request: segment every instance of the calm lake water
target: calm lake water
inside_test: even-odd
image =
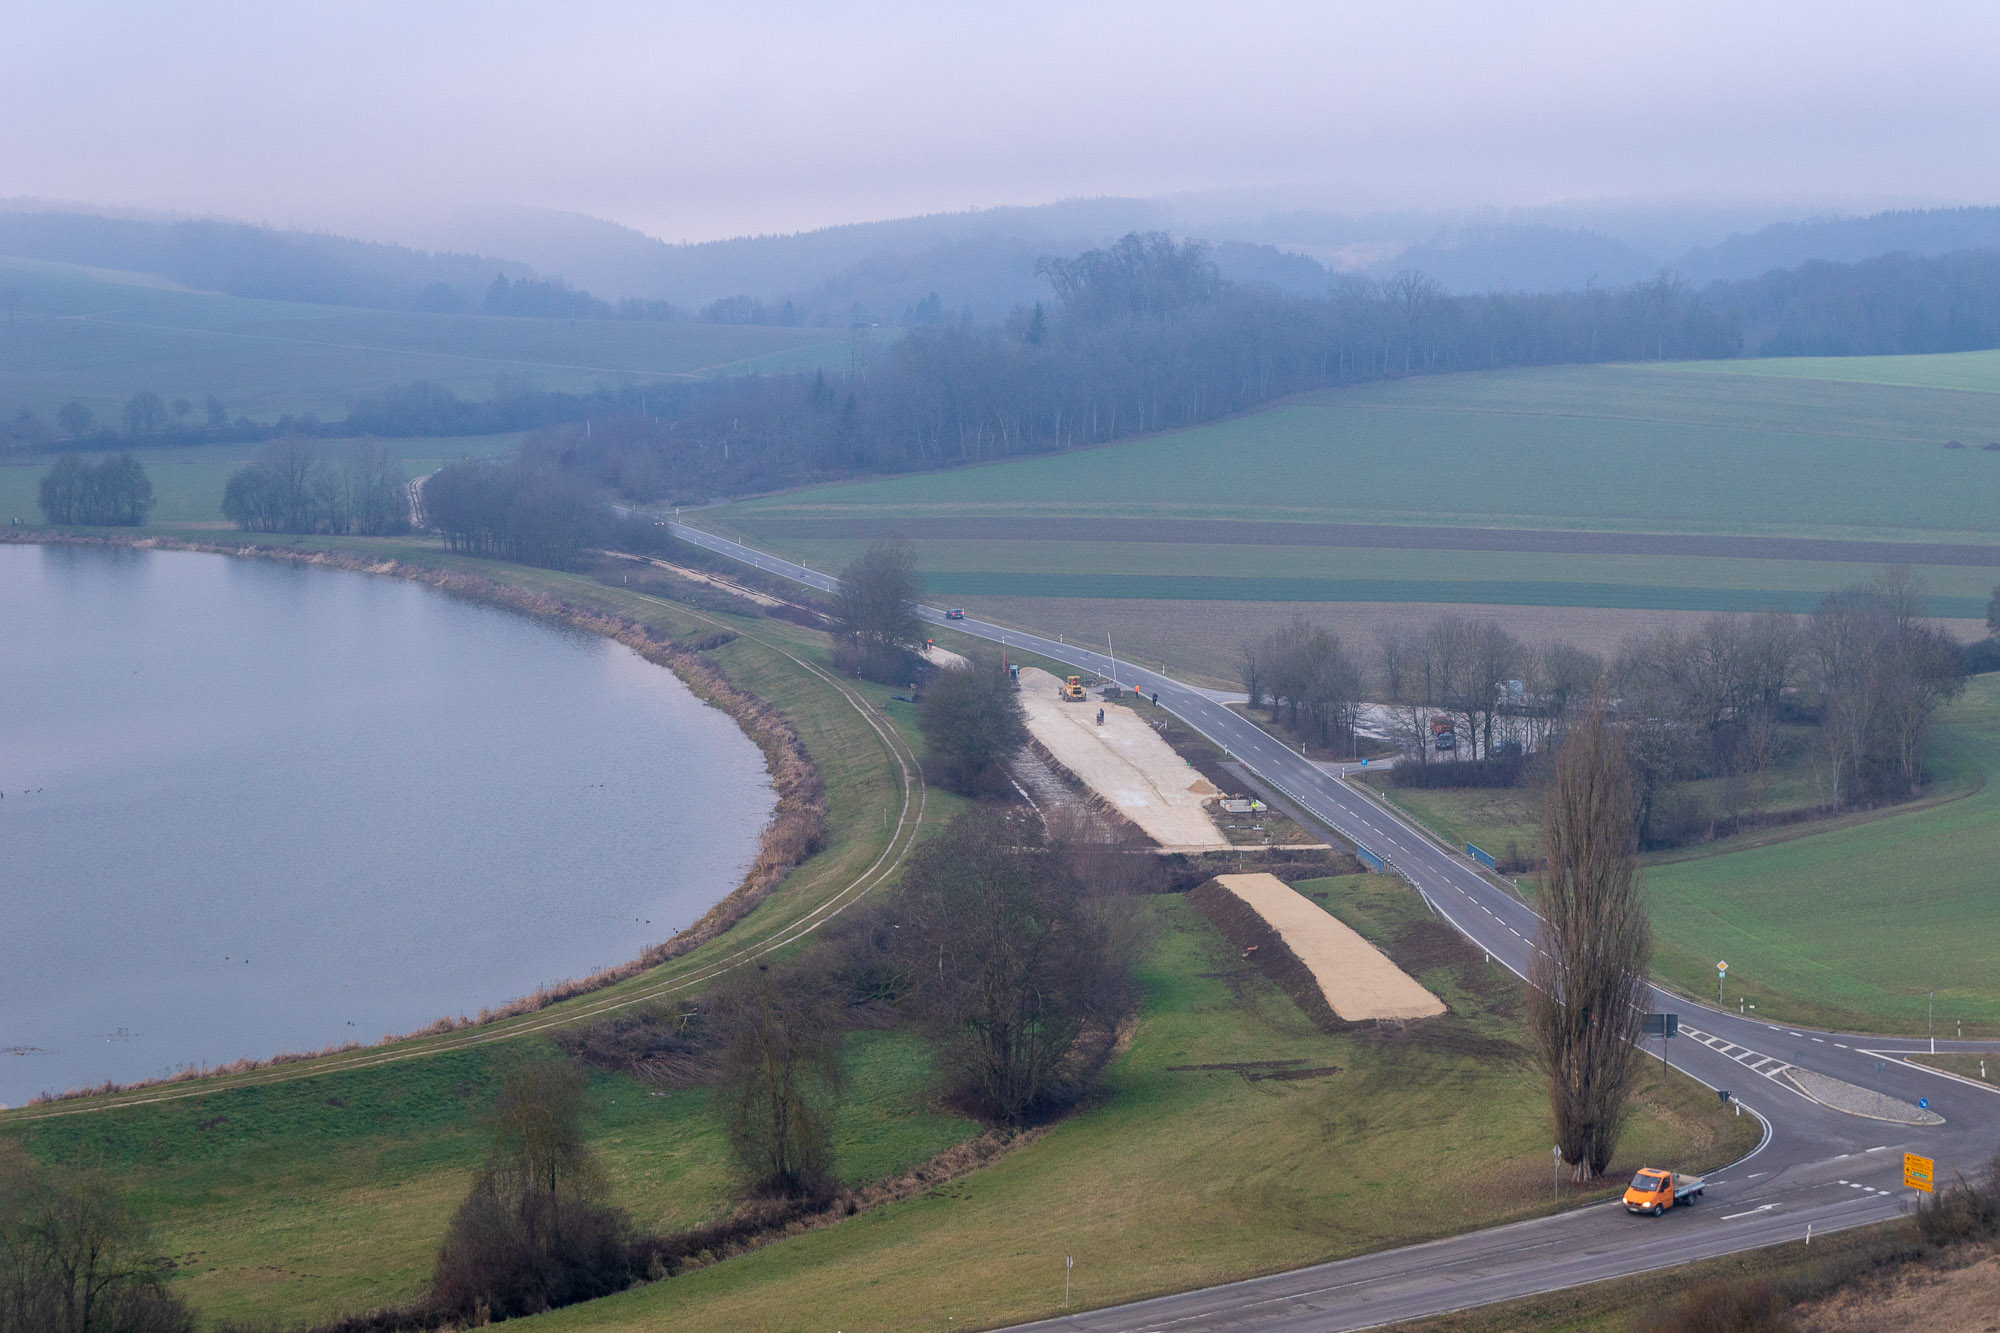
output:
[[[0,1102],[18,1105],[36,1093],[410,1030],[444,1014],[472,1014],[553,981],[624,961],[694,920],[738,883],[776,801],[758,751],[730,720],[625,647],[387,578],[206,554],[0,545]]]

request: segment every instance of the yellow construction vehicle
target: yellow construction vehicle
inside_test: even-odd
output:
[[[1085,687],[1080,676],[1070,675],[1066,680],[1061,688],[1060,698],[1065,701],[1085,701],[1087,697]]]

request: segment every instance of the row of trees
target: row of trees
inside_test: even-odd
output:
[[[408,531],[411,511],[407,478],[401,465],[380,443],[363,441],[332,448],[310,437],[293,435],[270,441],[260,449],[254,461],[237,470],[228,478],[222,502],[222,513],[245,530],[263,532],[381,535]]]
[[[637,500],[771,489],[817,478],[954,465],[1079,446],[1209,420],[1303,389],[1425,372],[1576,361],[1729,355],[1737,345],[1733,318],[1684,285],[1663,281],[1626,290],[1535,296],[1451,297],[1418,273],[1379,284],[1342,278],[1323,296],[1302,297],[1223,283],[1205,247],[1155,234],[1129,236],[1113,247],[1043,264],[1056,294],[1052,312],[1038,306],[994,327],[952,319],[912,329],[885,351],[857,338],[847,375],[734,380],[663,388],[646,415],[603,421],[565,437],[581,468]]]
[[[1357,714],[1365,694],[1362,672],[1335,633],[1295,615],[1292,621],[1242,649],[1242,669],[1251,708],[1269,707],[1275,720],[1282,714],[1293,731],[1318,742],[1352,750]]]
[[[143,390],[127,398],[115,422],[101,422],[83,402],[72,399],[57,412],[53,427],[25,406],[18,410],[12,422],[0,428],[0,448],[41,451],[63,441],[79,446],[107,447],[121,440],[154,442],[165,438],[178,442],[237,437],[250,423],[241,420],[234,429],[220,400],[211,395],[199,406],[182,396],[168,400],[156,393]]]
[[[1345,749],[1361,702],[1382,703],[1408,758],[1400,780],[1430,782],[1432,722],[1445,718],[1466,757],[1509,761],[1497,766],[1452,765],[1434,773],[1439,782],[1516,781],[1520,755],[1548,748],[1552,732],[1592,693],[1605,693],[1633,774],[1636,829],[1643,846],[1667,845],[1699,837],[1719,819],[1733,827],[1762,811],[1787,746],[1784,728],[1813,727],[1812,760],[1825,806],[1838,808],[1905,797],[1920,788],[1922,740],[1935,711],[1961,690],[1966,658],[1954,640],[1926,620],[1922,588],[1905,570],[1891,569],[1874,582],[1830,593],[1811,614],[1715,615],[1688,629],[1669,628],[1631,637],[1608,660],[1566,642],[1523,643],[1496,621],[1444,614],[1425,626],[1385,632],[1366,671],[1330,631],[1299,618],[1242,649],[1241,673],[1252,704],[1305,739]],[[1718,806],[1676,796],[1686,782],[1714,779]]]
[[[155,503],[154,488],[142,465],[128,453],[89,464],[72,452],[59,458],[39,481],[38,508],[49,523],[109,526],[143,526]]]
[[[466,458],[446,465],[421,482],[420,510],[424,525],[440,532],[451,550],[559,569],[577,568],[603,535],[611,517],[595,486],[561,467],[559,461],[532,449],[524,449],[512,459],[502,462]]]

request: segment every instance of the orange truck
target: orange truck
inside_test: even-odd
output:
[[[1677,1204],[1690,1205],[1700,1198],[1705,1188],[1703,1177],[1685,1175],[1662,1169],[1644,1168],[1639,1171],[1623,1196],[1623,1203],[1628,1212],[1649,1214],[1656,1217]]]

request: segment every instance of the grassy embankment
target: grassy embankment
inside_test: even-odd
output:
[[[2000,1056],[1944,1053],[1935,1055],[1923,1054],[1906,1057],[1913,1063],[1946,1071],[1967,1079],[1983,1082],[2000,1090]],[[1943,1035],[1950,1037],[1956,1034],[1948,1029]]]
[[[1550,1207],[1543,1089],[1518,1040],[1517,982],[1434,924],[1399,881],[1359,875],[1301,885],[1390,952],[1453,1007],[1448,1016],[1399,1031],[1320,1032],[1178,895],[1147,900],[1141,1023],[1091,1106],[991,1167],[948,1188],[670,1281],[538,1319],[535,1328],[613,1330],[675,1326],[759,1329],[991,1326],[1060,1312],[1065,1254],[1076,1257],[1074,1303],[1088,1307],[1262,1273],[1544,1212]],[[1614,1178],[1648,1155],[1679,1153],[1713,1167],[1754,1143],[1755,1122],[1723,1115],[1708,1091],[1682,1079],[1662,1084],[1651,1066]],[[1340,1071],[1318,1079],[1250,1081],[1236,1071],[1184,1067],[1284,1059]],[[1566,1204],[1603,1194],[1565,1188]],[[1467,1193],[1461,1183],[1473,1176],[1491,1187]]]
[[[709,375],[845,367],[849,354],[849,331],[628,320],[570,320],[372,310],[241,298],[180,288],[156,278],[0,257],[0,283],[21,292],[21,304],[0,327],[0,409],[30,408],[49,424],[66,401],[81,400],[103,424],[115,425],[126,397],[142,390],[190,400],[199,419],[206,395],[219,396],[231,415],[263,420],[312,412],[327,420],[343,417],[355,399],[397,383],[425,380],[472,400],[488,398],[501,375],[542,390],[588,391],[603,383],[656,383]]]
[[[705,524],[834,568],[872,537],[898,529],[916,540],[936,594],[1008,622],[1093,639],[1112,629],[1123,651],[1225,682],[1234,678],[1237,645],[1297,611],[1327,620],[1364,648],[1381,625],[1419,619],[1449,605],[1502,616],[1525,638],[1570,637],[1601,649],[1651,618],[1716,610],[1808,609],[1827,589],[1871,577],[1887,559],[1912,564],[1931,588],[1937,613],[1977,619],[2000,572],[2000,454],[1978,447],[2000,432],[2000,371],[1987,359],[1891,358],[1905,382],[1837,382],[1844,362],[1787,363],[1782,373],[1740,373],[1753,363],[1580,367],[1435,377],[1311,394],[1235,420],[1077,453],[766,497],[701,516]],[[1968,543],[1975,552],[1772,547],[1750,539]],[[1554,536],[1589,532],[1594,545]],[[1659,536],[1694,542],[1661,549]]]
[[[743,636],[706,654],[737,685],[782,708],[826,780],[827,845],[729,933],[679,959],[593,995],[494,1025],[225,1077],[0,1114],[0,1132],[18,1135],[40,1158],[103,1161],[136,1190],[182,1270],[182,1289],[210,1315],[291,1321],[408,1297],[427,1275],[431,1252],[484,1147],[479,1118],[499,1063],[553,1025],[694,986],[733,960],[784,940],[837,903],[880,884],[919,832],[919,819],[949,814],[953,799],[915,787],[907,705],[887,704],[887,690],[850,684],[820,669],[824,638],[780,621],[717,616],[633,596],[585,578],[451,558],[427,542],[306,539],[298,547],[368,560],[399,559],[488,577],[594,609],[630,614],[683,642],[727,626]],[[698,1093],[655,1099],[630,1080],[599,1078],[593,1082],[593,1139],[603,1147],[616,1196],[648,1224],[676,1226],[712,1219],[728,1206],[728,1175],[720,1137]],[[856,1089],[842,1123],[842,1170],[857,1181],[906,1167],[976,1132],[976,1126],[929,1107],[926,1059],[914,1040],[900,1033],[855,1037]]]
[[[1867,1031],[1912,1032],[1924,1029],[1927,992],[1935,988],[1940,1033],[1963,1019],[1967,1036],[2000,1034],[2000,906],[1988,869],[2000,852],[2000,786],[1989,780],[2000,767],[2000,676],[1973,677],[1963,698],[1940,713],[1925,760],[1932,785],[1916,805],[1768,828],[1693,848],[1649,855],[1646,879],[1655,923],[1655,975],[1696,996],[1713,996],[1716,960],[1730,962],[1727,998],[1757,1004],[1761,1015],[1779,1021]],[[1534,845],[1538,812],[1534,793],[1524,790],[1392,790],[1389,798],[1454,846],[1473,840],[1489,850]],[[1807,806],[1814,800],[1806,776],[1794,774],[1776,788],[1782,802]]]

